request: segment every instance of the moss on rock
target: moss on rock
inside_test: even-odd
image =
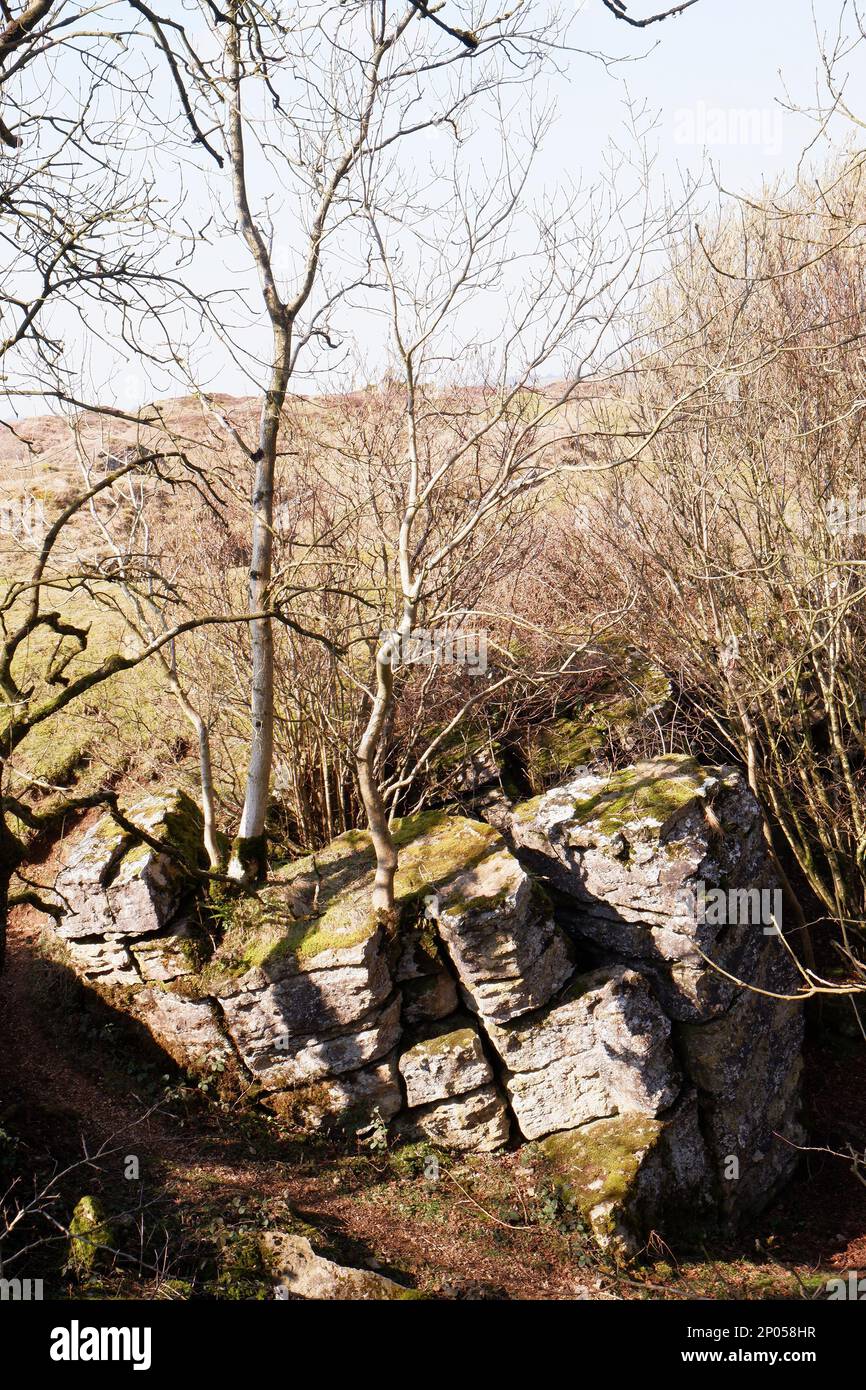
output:
[[[662,830],[701,795],[717,776],[717,770],[701,766],[695,759],[685,755],[668,755],[662,758],[639,762],[601,779],[593,777],[586,779],[587,785],[594,788],[590,795],[582,797],[576,794],[578,782],[572,783],[561,792],[538,796],[521,803],[513,812],[517,824],[530,824],[550,807],[550,797],[557,796],[563,803],[564,818],[581,827],[593,825],[603,834],[612,837],[629,825],[644,823]]]
[[[67,1268],[80,1279],[92,1271],[101,1255],[115,1244],[113,1230],[100,1200],[94,1196],[83,1196],[75,1206],[69,1226],[69,1249]]]
[[[203,822],[201,810],[191,796],[183,788],[174,788],[136,801],[123,809],[128,820],[181,856],[182,860],[193,869],[199,867],[203,861]],[[145,858],[153,852],[146,844],[131,852]]]
[[[360,945],[380,928],[370,902],[376,861],[368,833],[350,830],[321,851],[281,868],[270,882],[256,894],[222,900],[217,909],[225,928],[222,942],[201,975],[203,986],[212,989],[222,980],[267,967],[288,956],[307,967],[326,951],[341,951]],[[393,833],[401,857],[395,883],[397,921],[404,926],[420,918],[425,897],[441,889],[449,880],[504,847],[500,835],[491,826],[436,810],[398,820]]]
[[[696,798],[706,786],[708,774],[694,759],[683,755],[673,755],[651,762],[642,762],[613,774],[599,791],[586,799],[575,801],[573,819],[582,825],[595,821],[603,833],[613,835],[624,826],[637,820],[650,821],[662,827]]]
[[[607,725],[593,716],[592,709],[576,715],[562,716],[532,732],[527,740],[526,755],[526,769],[531,789],[540,789],[555,779],[572,771],[578,767],[590,764],[602,756],[606,742]]]
[[[639,1200],[638,1179],[643,1161],[655,1146],[664,1130],[664,1121],[638,1114],[623,1114],[552,1135],[538,1142],[535,1148],[543,1171],[562,1200],[578,1210],[603,1244],[618,1238],[635,1222],[634,1207]]]
[[[474,1048],[477,1040],[477,1035],[474,1029],[469,1026],[438,1034],[432,1037],[413,1043],[412,1052],[416,1054],[431,1057],[439,1055],[445,1056],[463,1049],[468,1051]]]

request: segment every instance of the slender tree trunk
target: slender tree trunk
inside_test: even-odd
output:
[[[234,202],[241,230],[256,265],[272,330],[271,375],[261,414],[252,503],[252,550],[248,589],[250,613],[260,613],[267,608],[272,575],[274,483],[280,424],[290,376],[293,313],[282,301],[274,275],[269,245],[253,215],[248,197],[241,95],[240,25],[247,22],[236,0],[229,7],[228,55],[233,93],[228,120],[227,143],[229,148]],[[266,824],[273,757],[274,695],[274,642],[271,618],[256,618],[250,622],[252,669],[251,708],[251,745],[243,811],[229,866],[229,876],[249,884],[264,876],[266,869]]]
[[[214,785],[213,781],[210,732],[205,721],[186,696],[176,678],[171,677],[171,687],[185,716],[196,732],[199,748],[199,761],[204,843],[211,869],[220,869],[224,863],[218,840]]]
[[[274,714],[274,642],[272,619],[256,618],[250,625],[252,667],[251,712],[252,734],[244,805],[238,835],[233,843],[229,874],[242,882],[253,882],[264,875],[266,867],[266,824],[273,757]],[[271,385],[263,408],[253,498],[252,552],[248,589],[250,613],[261,613],[269,604],[272,574],[274,481],[280,422],[288,385],[290,341],[287,331],[278,329],[274,332],[275,362]]]
[[[393,698],[393,648],[390,640],[386,640],[378,650],[376,662],[376,690],[369,719],[356,753],[356,762],[361,794],[376,858],[376,872],[372,898],[374,910],[391,919],[394,911],[394,882],[398,860],[397,852],[375,769],[375,762],[383,730]]]
[[[416,436],[414,367],[411,356],[403,353],[407,377],[407,454],[409,466],[409,485],[406,506],[401,521],[398,542],[398,559],[402,598],[402,615],[398,634],[393,634],[381,643],[376,657],[376,691],[368,723],[356,755],[360,788],[376,858],[376,872],[373,894],[373,909],[394,918],[394,884],[398,862],[398,855],[390,825],[390,819],[376,774],[375,763],[382,737],[393,711],[393,663],[398,653],[395,649],[399,642],[409,642],[417,619],[419,584],[412,565],[411,537],[418,506],[419,468]]]
[[[222,856],[217,835],[215,801],[213,781],[209,730],[203,719],[198,717],[199,754],[204,843],[211,869],[219,869],[222,865]]]

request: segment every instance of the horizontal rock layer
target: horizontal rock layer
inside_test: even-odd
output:
[[[784,1179],[796,1158],[802,1017],[799,1005],[767,996],[796,992],[796,977],[774,923],[712,916],[701,907],[714,889],[739,907],[777,890],[764,848],[759,809],[738,772],[669,756],[611,774],[582,771],[566,784],[507,812],[507,840],[491,825],[435,811],[397,823],[396,929],[370,908],[374,860],[368,835],[349,831],[320,852],[279,869],[258,895],[226,898],[208,935],[187,872],[200,853],[200,816],[183,792],[144,800],[126,815],[166,848],[143,843],[104,818],[73,846],[58,882],[70,907],[57,932],[73,968],[97,987],[114,993],[176,1060],[196,1071],[235,1065],[282,1120],[296,1128],[359,1131],[390,1124],[395,1136],[465,1152],[490,1152],[523,1138],[602,1238],[632,1248],[642,1228],[661,1227],[672,1212],[735,1219],[760,1207]]]

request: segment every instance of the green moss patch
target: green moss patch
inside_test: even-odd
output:
[[[216,987],[221,979],[240,976],[253,969],[264,969],[290,956],[303,967],[326,951],[340,951],[359,945],[380,928],[370,903],[376,862],[368,833],[350,830],[322,850],[284,867],[256,895],[225,900],[217,909],[226,927],[222,942],[201,976],[205,987]],[[424,898],[504,846],[497,831],[485,824],[435,811],[405,818],[395,824],[394,835],[400,858],[394,889],[399,923],[408,927],[419,919]]]
[[[549,784],[551,780],[597,760],[603,753],[607,737],[607,726],[603,721],[594,719],[590,710],[580,716],[561,717],[531,734],[526,752],[527,772],[532,789]]]
[[[554,1134],[538,1142],[535,1149],[545,1173],[558,1193],[589,1221],[598,1208],[613,1204],[614,1211],[602,1218],[605,1223],[626,1213],[644,1157],[657,1143],[664,1127],[663,1122],[642,1115],[625,1114],[594,1122],[574,1130]],[[598,1216],[593,1223],[598,1230]]]
[[[607,779],[596,782],[597,790],[585,798],[573,798],[566,807],[567,819],[582,826],[594,824],[604,834],[612,836],[625,827],[640,822],[648,822],[662,831],[697,798],[702,795],[715,770],[701,766],[696,760],[685,755],[669,755],[661,758],[641,762],[612,774]],[[515,820],[522,824],[531,823],[552,804],[543,794],[520,804],[514,811]]]
[[[92,1196],[83,1196],[74,1207],[69,1229],[70,1242],[67,1266],[79,1279],[91,1272],[100,1256],[116,1244],[111,1226],[99,1198]]]
[[[129,820],[151,836],[178,852],[191,867],[201,864],[203,851],[203,823],[200,808],[183,788],[174,788],[146,798],[139,798],[122,809]],[[151,852],[147,845],[140,847],[145,856]]]
[[[443,1033],[415,1043],[410,1050],[413,1055],[421,1055],[431,1057],[438,1055],[447,1055],[451,1053],[472,1052],[477,1044],[477,1035],[472,1027],[461,1028]]]
[[[559,713],[552,719],[528,730],[522,742],[522,754],[531,790],[540,790],[566,777],[577,768],[598,762],[611,748],[628,748],[633,746],[647,713],[660,707],[670,696],[670,682],[665,673],[634,650],[608,640],[597,654],[599,669],[594,673],[591,697]]]
[[[575,803],[572,818],[582,825],[595,821],[605,834],[614,834],[629,822],[649,820],[662,827],[688,806],[702,792],[707,780],[707,771],[689,756],[672,756],[642,763],[613,774],[596,794]]]

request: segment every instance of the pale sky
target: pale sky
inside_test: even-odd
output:
[[[557,94],[566,160],[590,164],[600,134],[614,126],[624,83],[635,98],[660,114],[659,149],[669,175],[680,165],[697,168],[705,147],[682,143],[686,124],[681,113],[720,108],[725,112],[759,112],[763,125],[758,141],[724,140],[741,128],[736,120],[713,132],[708,150],[725,186],[741,192],[792,168],[811,129],[806,122],[782,110],[778,103],[785,100],[785,85],[798,104],[814,102],[818,47],[815,35],[836,27],[841,7],[836,0],[703,0],[681,16],[642,32],[614,22],[599,4],[583,0],[580,35],[590,47],[620,56],[646,54],[641,60],[605,71],[589,59],[572,59],[570,81],[558,84]],[[631,0],[630,9],[635,16],[653,12],[653,0]],[[862,56],[859,85],[863,91]]]
[[[647,30],[637,30],[616,21],[598,0],[578,0],[570,40],[589,52],[564,52],[549,80],[549,95],[556,107],[556,119],[536,162],[531,195],[541,204],[571,182],[591,183],[604,172],[606,143],[622,133],[627,98],[656,122],[648,144],[657,151],[653,193],[661,200],[665,185],[675,191],[684,177],[695,177],[711,163],[723,187],[734,192],[754,192],[763,182],[790,175],[815,127],[807,118],[784,109],[787,94],[796,105],[814,105],[819,54],[816,33],[835,32],[843,0],[702,0],[683,15]],[[164,372],[146,375],[132,362],[120,362],[107,344],[96,342],[82,349],[85,394],[129,408],[185,390],[183,382]],[[215,346],[201,350],[196,366],[205,388],[240,395],[250,394],[257,384]],[[232,237],[214,245],[200,269],[205,278],[222,275],[228,284],[253,283],[246,250]],[[364,367],[371,381],[387,366],[387,343],[368,324],[345,319],[347,330],[363,341]],[[477,305],[478,335],[497,337],[496,295]],[[243,346],[254,353],[268,341],[264,318],[241,334]],[[293,390],[315,390],[347,383],[345,377],[321,376],[312,381],[297,377]],[[866,92],[863,45],[848,93],[856,108],[858,91]],[[189,184],[189,210],[195,215],[205,208],[207,192],[192,179]],[[630,0],[630,13],[641,17],[662,6],[663,0]],[[620,60],[604,65],[590,51]]]

